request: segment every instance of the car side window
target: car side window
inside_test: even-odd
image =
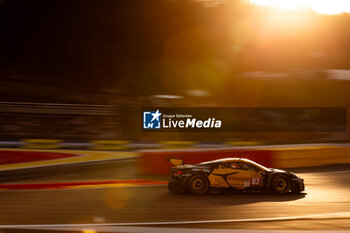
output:
[[[229,162],[225,164],[226,167],[234,169],[240,169],[240,167],[239,163],[235,162]]]
[[[242,169],[247,170],[252,170],[256,171],[260,170],[256,167],[248,163],[240,163],[240,164],[242,168]]]

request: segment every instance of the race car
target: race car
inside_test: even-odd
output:
[[[291,172],[271,168],[267,168],[251,160],[243,158],[224,158],[192,165],[188,164],[184,164],[183,160],[173,158],[169,158],[168,161],[175,166],[171,168],[168,186],[168,191],[175,193],[187,191],[197,195],[202,195],[208,192],[209,189],[216,188],[237,191],[252,192],[256,191],[271,192],[279,194],[286,194],[290,192],[297,193],[304,191],[304,180]]]

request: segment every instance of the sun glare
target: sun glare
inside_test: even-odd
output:
[[[301,9],[306,9],[308,8],[312,10],[317,13],[324,14],[333,14],[350,13],[350,0],[247,0],[254,4],[265,6],[269,6],[284,9],[290,10]]]

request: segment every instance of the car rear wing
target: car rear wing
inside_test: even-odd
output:
[[[171,164],[176,166],[180,165],[184,165],[184,161],[180,159],[174,158],[167,158],[167,161],[171,163]]]

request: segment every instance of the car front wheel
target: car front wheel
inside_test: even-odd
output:
[[[274,177],[271,186],[271,188],[274,193],[280,194],[284,194],[288,193],[291,188],[291,183],[289,179],[289,178],[284,175],[278,175]]]

